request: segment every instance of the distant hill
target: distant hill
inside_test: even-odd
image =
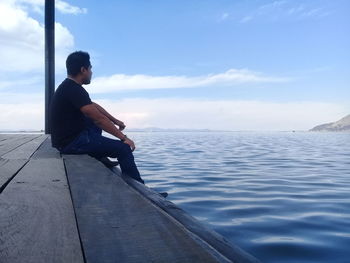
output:
[[[317,126],[311,129],[310,131],[336,131],[334,132],[341,131],[350,131],[350,114],[335,122],[323,124]]]
[[[147,127],[149,128],[144,128],[136,129],[138,128],[128,129],[128,131],[137,132],[210,132],[213,130],[205,129],[170,129],[154,127]]]

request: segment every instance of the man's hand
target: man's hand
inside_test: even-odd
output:
[[[119,130],[121,131],[125,129],[126,126],[125,125],[122,121],[116,120],[115,119],[114,124],[117,124],[115,125],[119,126]]]
[[[119,130],[121,131],[125,129],[126,126],[125,125],[122,121],[119,120],[114,117],[109,113],[102,107],[96,103],[95,102],[91,103],[96,107],[98,111],[105,116],[112,122],[116,125],[119,126]]]
[[[128,138],[127,137],[124,141],[124,143],[128,144],[130,147],[132,151],[134,151],[136,147],[135,146],[134,142],[130,139]]]
[[[83,114],[94,121],[95,124],[102,129],[112,135],[118,138],[122,138],[124,135],[121,131],[121,130],[116,128],[115,124],[118,120],[114,118],[110,119],[105,115],[97,108],[97,104],[93,103],[94,104],[89,104],[82,107],[80,109]],[[134,149],[135,147],[132,141],[131,145],[130,142],[128,144]],[[120,125],[125,128],[125,126],[123,122],[119,121]]]

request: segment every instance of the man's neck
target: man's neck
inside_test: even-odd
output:
[[[81,80],[78,78],[73,77],[69,75],[68,74],[67,78],[72,80],[78,84],[81,85],[83,84]]]

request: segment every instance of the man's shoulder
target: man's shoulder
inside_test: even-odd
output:
[[[57,89],[62,89],[74,87],[81,87],[80,85],[68,78],[66,78],[66,79],[62,81],[62,82],[58,87]]]
[[[64,91],[69,89],[71,85],[67,80],[66,78],[57,88],[56,91],[56,93],[59,93],[64,92]]]
[[[62,93],[66,93],[70,95],[77,95],[83,93],[87,93],[87,91],[80,85],[74,81],[68,78],[67,78],[57,87],[56,92],[62,94]]]

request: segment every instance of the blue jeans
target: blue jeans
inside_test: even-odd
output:
[[[117,158],[121,169],[123,173],[144,184],[144,181],[141,179],[140,174],[136,166],[132,152],[130,146],[119,140],[115,140],[102,136],[102,130],[93,123],[90,119],[86,119],[86,129],[81,132],[71,143],[64,147],[57,149],[63,154],[87,154],[97,159],[104,157],[108,157]]]

